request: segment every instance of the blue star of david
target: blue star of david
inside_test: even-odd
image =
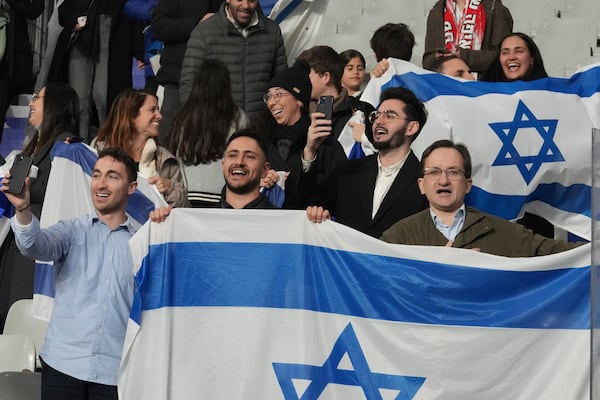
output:
[[[300,364],[273,363],[273,367],[284,396],[285,400],[317,400],[328,384],[335,384],[355,386],[360,386],[368,400],[382,400],[380,389],[399,390],[396,400],[412,400],[426,378],[376,373],[371,372],[352,326],[348,324],[336,341],[331,353],[322,366],[315,366]],[[311,381],[301,397],[297,393],[293,383],[294,379]],[[344,370],[338,368],[340,361],[347,354],[355,370]]]
[[[511,165],[516,165],[528,185],[533,179],[543,163],[550,162],[559,162],[565,160],[553,139],[557,128],[558,120],[556,119],[539,120],[523,102],[519,100],[513,121],[507,122],[490,123],[489,125],[504,144],[492,165],[494,166]],[[537,155],[520,155],[514,145],[514,141],[518,131],[523,128],[534,128],[539,134],[543,140],[541,147]]]

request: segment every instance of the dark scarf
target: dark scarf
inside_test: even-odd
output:
[[[308,115],[304,115],[293,125],[276,125],[273,130],[270,137],[270,141],[276,148],[279,155],[284,162],[287,162],[291,155],[299,153],[304,147],[306,143],[307,132],[310,125],[310,118]]]

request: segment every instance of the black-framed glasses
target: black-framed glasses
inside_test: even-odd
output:
[[[285,92],[276,92],[272,94],[267,93],[263,96],[263,100],[266,105],[271,99],[278,101],[284,96],[289,96],[292,94]]]
[[[432,179],[437,180],[441,178],[442,173],[444,173],[448,179],[454,181],[459,180],[465,176],[465,171],[461,169],[457,168],[449,168],[445,170],[440,169],[436,167],[432,167],[428,168],[424,168],[423,175]]]
[[[373,124],[379,117],[383,115],[384,119],[388,122],[393,120],[396,119],[401,119],[408,120],[408,119],[400,116],[396,111],[392,110],[376,110],[378,111],[373,111],[368,115],[368,119],[371,124]]]
[[[32,96],[32,102],[34,102],[38,99],[40,98],[44,98],[46,96],[40,96],[39,94],[35,93]]]

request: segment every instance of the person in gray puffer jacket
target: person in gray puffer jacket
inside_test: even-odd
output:
[[[282,35],[279,26],[265,16],[256,0],[226,0],[217,13],[194,28],[189,39],[182,66],[180,82],[180,92],[181,104],[185,103],[189,95],[193,81],[201,63],[207,58],[217,58],[227,65],[231,76],[233,98],[236,104],[250,115],[264,109],[263,96],[268,82],[277,74],[287,69],[286,54]]]

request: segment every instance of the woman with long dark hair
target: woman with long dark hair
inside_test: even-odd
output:
[[[548,77],[543,61],[540,50],[531,37],[523,33],[516,32],[507,35],[501,40],[499,48],[499,54],[491,71],[483,80],[496,82],[529,81]],[[523,217],[518,222],[534,232],[550,238],[554,238],[554,227],[550,222],[539,216],[526,212]]]
[[[30,112],[29,122],[37,131],[35,135],[23,149],[22,154],[33,157],[33,164],[39,168],[37,178],[31,179],[30,188],[30,205],[32,213],[39,219],[41,214],[51,167],[50,151],[56,142],[62,142],[79,134],[79,104],[76,92],[67,83],[53,82],[48,84],[35,94],[29,104]],[[14,236],[11,230],[6,238],[1,248],[0,281],[0,326],[2,326],[10,305],[16,300],[24,298],[31,298],[33,294],[34,270],[34,261],[23,257],[16,247]]]
[[[366,64],[364,56],[358,51],[351,48],[340,53],[340,57],[344,65],[344,69],[341,81],[341,85],[345,88],[350,96],[359,97],[362,93],[362,86],[365,80],[365,72]]]
[[[33,156],[40,153],[47,148],[49,144],[53,145],[56,140],[64,140],[68,136],[79,136],[78,103],[77,97],[73,97],[74,91],[70,86],[65,83],[59,82],[50,82],[37,93],[33,95],[32,100],[29,105],[30,109],[30,114],[29,121],[36,129],[37,133],[24,148],[22,153],[29,156]]]
[[[501,41],[499,47],[499,54],[492,67],[482,80],[496,82],[507,82],[519,80],[525,81],[529,81],[547,77],[548,75],[545,69],[540,50],[531,37],[521,32],[514,32],[505,36]]]
[[[147,178],[149,183],[155,185],[158,190],[164,197],[168,204],[174,207],[183,207],[188,205],[187,194],[178,160],[165,148],[159,145],[156,139],[159,133],[159,127],[162,117],[159,111],[158,100],[155,95],[137,89],[125,89],[115,99],[106,120],[100,129],[99,134],[92,144],[99,150],[111,147],[118,147],[123,149],[138,163],[138,170],[141,175]]]
[[[232,97],[230,76],[227,66],[217,59],[207,59],[201,65],[192,87],[189,98],[175,117],[170,135],[169,148],[183,162],[188,191],[188,198],[194,207],[211,206],[219,201],[221,191],[224,185],[223,173],[220,162],[229,136],[234,132],[244,127],[248,123],[245,113],[235,105]]]

